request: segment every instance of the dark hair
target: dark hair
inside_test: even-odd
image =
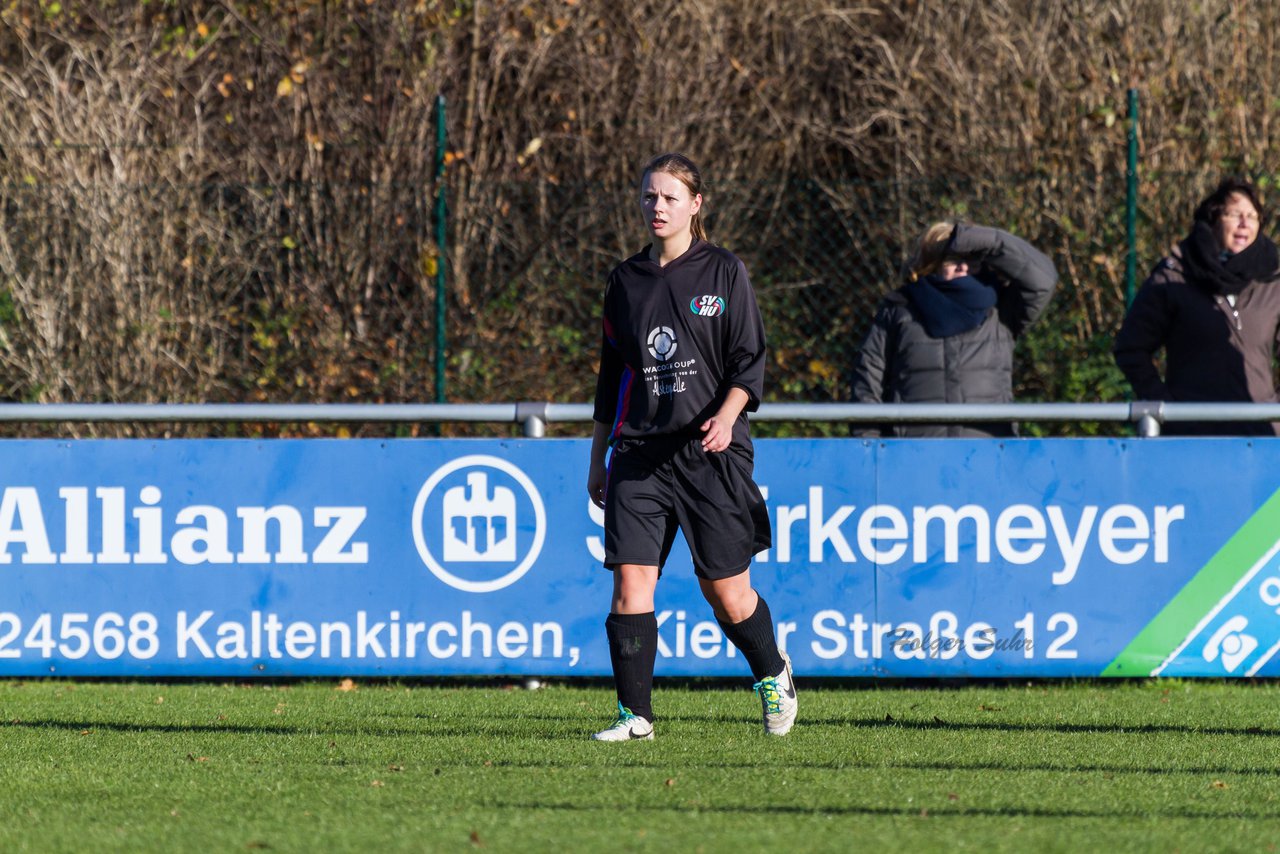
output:
[[[659,155],[651,160],[641,172],[640,183],[643,184],[645,177],[654,172],[670,174],[686,185],[692,196],[703,194],[703,183],[700,171],[694,162],[682,154],[672,152]],[[691,222],[692,235],[695,239],[707,240],[706,232],[699,212],[693,215]]]
[[[1254,185],[1243,178],[1229,177],[1222,181],[1214,191],[1199,203],[1194,215],[1196,221],[1212,225],[1220,219],[1232,195],[1238,194],[1247,198],[1258,212],[1259,228],[1265,226],[1269,217],[1269,213],[1264,206]]]

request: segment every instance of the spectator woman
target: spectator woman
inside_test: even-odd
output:
[[[929,227],[920,237],[905,270],[906,282],[884,297],[858,355],[853,374],[853,399],[861,403],[1011,403],[1013,356],[1016,339],[1043,314],[1057,283],[1057,272],[1049,258],[1022,239],[997,228],[941,221]],[[916,424],[856,429],[855,435],[910,437],[984,437],[1017,435],[1015,425],[1008,423],[970,423],[966,424]]]
[[[1273,367],[1280,328],[1280,258],[1275,244],[1261,232],[1268,215],[1253,184],[1229,177],[1197,206],[1190,234],[1160,261],[1137,293],[1114,343],[1114,358],[1140,400],[1192,402],[1276,402],[1277,394]],[[1185,435],[1279,435],[1280,425],[1270,422],[1167,423],[1164,433]],[[1163,349],[1165,370],[1162,376],[1155,357]]]
[[[779,649],[768,604],[750,585],[751,556],[771,545],[770,527],[762,494],[753,480],[753,451],[745,411],[756,409],[762,394],[765,357],[764,327],[744,265],[731,253],[707,242],[701,219],[702,181],[698,167],[681,154],[664,154],[651,161],[641,173],[639,208],[652,243],[612,270],[604,298],[602,347],[594,411],[595,424],[587,487],[591,500],[605,510],[605,567],[614,573],[611,609],[605,624],[618,700],[617,720],[592,737],[609,742],[653,738],[652,682],[658,639],[654,592],[678,528],[684,532],[701,590],[729,641],[739,649],[754,673],[766,735],[786,735],[796,718],[796,697],[789,659]]]

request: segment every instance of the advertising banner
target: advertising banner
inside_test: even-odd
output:
[[[11,676],[263,676],[608,675],[604,629],[612,578],[602,567],[602,512],[590,505],[585,491],[587,440],[536,440],[169,440],[4,441],[0,449],[0,674]],[[751,566],[753,583],[769,603],[782,643],[802,676],[938,677],[1280,675],[1280,440],[1172,439],[1138,440],[758,440],[755,477],[767,495],[774,542]],[[660,675],[749,675],[700,595],[684,542],[678,539],[657,591]]]

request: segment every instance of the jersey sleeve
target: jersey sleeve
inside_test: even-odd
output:
[[[599,370],[597,378],[593,418],[597,422],[615,426],[618,418],[625,366],[618,344],[615,322],[614,302],[611,298],[612,287],[607,286],[602,314],[602,329]]]
[[[723,383],[725,389],[736,386],[747,392],[749,400],[745,411],[757,411],[763,393],[766,353],[766,342],[763,322],[749,277],[741,260],[737,260],[729,293],[727,339],[725,343],[725,373]]]

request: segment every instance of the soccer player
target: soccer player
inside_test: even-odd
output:
[[[741,651],[752,671],[767,735],[786,735],[795,721],[797,705],[790,661],[777,645],[769,606],[751,586],[749,567],[752,556],[772,544],[764,498],[753,480],[753,450],[745,412],[757,409],[763,388],[765,341],[763,324],[744,265],[735,255],[708,242],[701,219],[702,181],[697,165],[681,154],[659,155],[645,166],[640,180],[640,210],[653,242],[610,273],[604,298],[602,351],[596,393],[588,488],[591,499],[605,510],[605,567],[613,572],[612,607],[605,624],[617,692],[618,719],[593,737],[606,742],[653,738],[652,684],[658,634],[654,603],[656,585],[678,529],[686,536],[699,584],[726,637]]]

